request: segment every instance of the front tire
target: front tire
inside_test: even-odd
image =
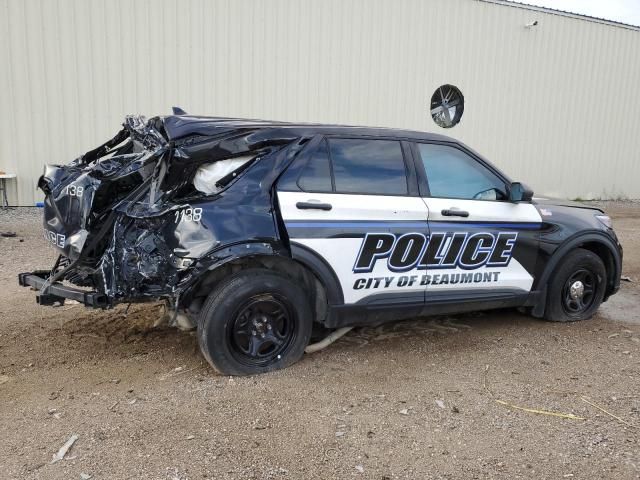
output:
[[[268,270],[250,269],[236,273],[220,283],[208,297],[199,316],[198,327],[198,338],[201,351],[209,363],[220,373],[227,375],[250,375],[268,372],[289,366],[301,358],[310,338],[313,324],[310,302],[302,288],[280,274]]]
[[[569,322],[590,319],[602,303],[606,287],[606,269],[600,257],[590,251],[578,248],[570,252],[554,271],[552,278],[548,285],[548,291],[545,315],[546,320],[558,322]]]

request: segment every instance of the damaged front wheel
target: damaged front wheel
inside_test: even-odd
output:
[[[308,298],[300,287],[287,278],[268,270],[252,269],[239,272],[219,284],[209,296],[200,314],[198,325],[198,338],[202,352],[212,366],[223,375],[246,375],[262,373],[286,367],[300,359],[310,338],[312,327],[312,314]]]

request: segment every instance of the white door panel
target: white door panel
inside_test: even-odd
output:
[[[407,271],[400,273],[391,270],[388,261],[391,246],[384,254],[373,257],[370,270],[356,273],[356,262],[362,254],[367,235],[382,234],[394,239],[389,245],[395,244],[395,239],[408,232],[420,232],[425,239],[428,232],[427,207],[420,197],[295,192],[279,191],[277,195],[281,211],[291,242],[305,246],[315,252],[331,266],[339,279],[345,303],[350,304],[375,295],[410,296],[418,301],[423,301],[424,285],[420,283],[423,272]],[[318,203],[331,205],[331,210],[301,209],[295,206],[299,203]]]
[[[354,264],[359,254],[363,242],[362,238],[316,239],[296,239],[291,242],[299,243],[315,251],[327,261],[333,268],[341,283],[345,304],[353,304],[367,297],[380,294],[404,296],[409,292],[424,292],[425,286],[423,280],[424,272],[410,271],[401,274],[389,270],[387,262],[383,260],[375,261],[372,271],[364,273],[354,273]]]
[[[444,291],[469,291],[485,288],[509,290],[526,292],[530,291],[534,280],[533,276],[538,250],[538,232],[541,225],[541,217],[538,211],[532,204],[489,201],[436,198],[423,198],[429,209],[429,227],[432,240],[442,234],[447,237],[443,243],[444,251],[451,246],[453,235],[458,235],[461,243],[460,252],[455,259],[455,265],[450,268],[434,265],[427,267],[427,303],[429,292]],[[494,253],[500,260],[500,266],[491,266],[488,259],[485,264],[471,268],[464,264],[463,258],[478,258],[477,255],[486,255],[489,260]],[[448,215],[445,213],[463,213],[469,216]],[[477,240],[479,236],[486,237],[481,241]]]
[[[374,220],[391,221],[408,220],[427,221],[427,213],[425,204],[420,197],[347,194],[319,193],[296,192],[278,191],[278,198],[283,218],[287,221],[294,220]],[[297,202],[328,203],[333,207],[330,211],[315,209],[300,209],[296,207]]]
[[[507,222],[530,223],[541,223],[541,217],[534,205],[527,203],[517,203],[494,201],[486,201],[457,199],[435,198],[424,198],[429,210],[429,221],[439,221],[454,222],[458,221],[469,222]],[[445,216],[441,212],[452,208],[462,210],[469,213],[468,217]]]
[[[422,282],[427,290],[427,302],[429,293],[447,291],[447,292],[458,291],[472,292],[477,290],[496,289],[521,290],[525,292],[530,291],[534,279],[516,259],[511,259],[507,267],[490,267],[484,266],[471,270],[465,270],[460,268],[442,269],[427,269],[426,277]]]

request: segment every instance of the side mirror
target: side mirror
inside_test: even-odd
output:
[[[521,202],[530,202],[533,196],[533,192],[530,188],[523,184],[519,182],[514,182],[510,185],[509,196],[509,200],[514,203]]]

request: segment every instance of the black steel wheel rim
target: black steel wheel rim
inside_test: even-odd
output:
[[[297,319],[294,312],[285,299],[276,295],[268,294],[251,297],[237,309],[232,319],[229,331],[229,345],[232,355],[241,363],[248,366],[261,367],[266,366],[281,359],[283,355],[294,341],[297,329]]]
[[[570,316],[578,316],[587,311],[595,303],[597,284],[598,280],[596,274],[589,270],[584,268],[580,268],[570,275],[564,285],[562,293],[562,305],[566,314]]]

